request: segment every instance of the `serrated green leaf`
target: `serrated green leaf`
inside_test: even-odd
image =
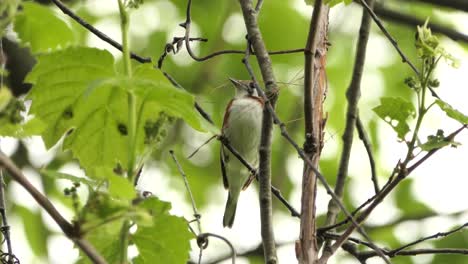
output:
[[[189,241],[194,238],[193,234],[189,232],[186,220],[180,217],[173,216],[168,213],[170,209],[170,204],[159,200],[153,197],[142,202],[139,206],[146,209],[151,210],[153,217],[153,225],[150,227],[139,227],[136,233],[132,236],[132,240],[137,247],[140,254],[134,259],[134,263],[138,264],[149,263],[186,263],[189,257],[190,245]]]
[[[136,198],[136,192],[134,187],[132,183],[130,183],[127,179],[122,176],[116,175],[111,169],[104,167],[100,167],[95,170],[96,177],[100,178],[107,179],[109,186],[109,194],[113,197],[130,200]]]
[[[124,221],[121,220],[108,223],[86,234],[85,237],[106,260],[110,264],[119,263],[120,259],[121,252],[120,243],[120,236],[119,238],[120,230],[123,222]],[[87,256],[81,255],[81,256],[77,263],[82,264],[90,264],[92,263]]]
[[[455,120],[459,122],[464,125],[464,124],[468,124],[468,116],[453,108],[452,106],[445,102],[439,99],[438,98],[435,102],[440,108],[440,109],[446,113],[446,115]]]
[[[111,54],[106,51],[89,48],[71,48],[44,55],[38,57],[38,62],[26,78],[26,82],[32,83],[33,87],[27,97],[32,100],[30,113],[38,117],[48,125],[42,135],[43,139],[47,148],[52,147],[63,135],[67,131],[73,126],[73,118],[77,102],[81,95],[86,92],[91,82],[101,79],[113,76],[115,75],[113,68],[114,60]]]
[[[41,257],[47,257],[48,255],[47,241],[49,234],[49,232],[44,224],[40,211],[36,211],[34,212],[25,207],[15,205],[15,212],[21,217],[23,224],[24,232],[28,241],[29,245],[36,256]]]
[[[74,116],[72,120],[71,119],[74,130],[64,141],[64,148],[71,149],[74,156],[78,158],[82,167],[93,177],[92,170],[97,167],[106,167],[112,169],[120,165],[124,168],[127,164],[128,154],[127,155],[128,145],[127,118],[128,118],[127,107],[127,94],[125,90],[118,86],[110,85],[106,83],[97,88],[88,94],[88,91],[80,97],[74,107]]]
[[[410,129],[407,123],[408,118],[415,116],[415,111],[414,106],[410,103],[401,98],[385,97],[381,99],[381,104],[373,109],[373,110],[378,116],[392,127],[396,131],[399,138],[404,140],[404,136],[410,131]]]
[[[29,137],[35,135],[39,135],[46,129],[46,125],[43,121],[38,118],[34,118],[24,123],[16,124],[7,121],[0,117],[0,136],[6,136],[18,138],[22,138]]]
[[[203,131],[217,131],[207,124],[194,109],[194,97],[186,91],[174,88],[161,72],[153,69],[148,64],[136,68],[131,79],[114,71],[114,60],[108,52],[90,48],[69,48],[65,50],[39,56],[38,63],[31,73],[27,77],[27,81],[34,85],[28,97],[32,102],[30,113],[45,121],[47,126],[42,135],[47,148],[52,146],[67,132],[63,147],[71,150],[89,176],[93,177],[95,168],[104,167],[110,170],[120,167],[126,170],[128,155],[128,97],[130,93],[135,94],[138,118],[137,127],[136,156],[141,157],[145,150],[146,128],[147,122],[153,122],[158,119],[161,113],[169,116],[182,118],[190,125],[196,129]],[[160,138],[163,134],[151,136]]]
[[[461,144],[452,140],[446,140],[445,136],[444,135],[444,131],[439,129],[436,135],[432,135],[428,136],[428,140],[424,143],[419,145],[420,148],[424,151],[430,151],[434,149],[438,149],[447,146],[457,146]]]
[[[72,31],[65,22],[55,15],[55,14],[49,7],[32,2],[24,2],[22,5],[23,9],[16,17],[14,24],[14,29],[18,34],[18,36],[23,45],[29,45],[33,53],[43,52],[60,47],[65,47],[76,40]]]
[[[156,71],[149,65],[141,65],[136,68],[133,75],[140,83],[141,80],[141,86],[137,85],[135,90],[136,94],[139,94],[143,104],[150,102],[157,103],[157,108],[161,108],[170,115],[181,118],[195,129],[204,132],[210,132],[215,134],[219,134],[219,129],[208,122],[194,110],[195,98],[184,90],[176,89],[163,74],[161,71]],[[143,82],[151,81],[151,84]],[[154,107],[149,107],[147,108],[151,109]],[[146,88],[151,87],[151,89]]]
[[[95,187],[96,186],[96,182],[92,180],[82,177],[75,176],[70,174],[59,172],[55,170],[41,169],[40,171],[41,175],[54,179],[64,179],[69,180],[73,182],[77,182],[91,187]]]

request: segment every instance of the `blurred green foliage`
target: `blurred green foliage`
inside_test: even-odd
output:
[[[327,73],[329,88],[325,105],[328,114],[326,138],[339,147],[336,153],[321,160],[320,167],[328,182],[334,184],[345,117],[345,91],[350,80],[359,21],[351,18],[351,13],[356,11],[356,4],[345,7],[338,5],[338,15],[331,16]],[[165,164],[159,168],[170,180],[171,186],[188,200],[188,196],[182,186],[180,176],[168,153],[168,149],[173,149],[186,173],[196,202],[202,213],[213,201],[210,191],[222,188],[219,164],[219,142],[213,141],[191,160],[184,158],[212,135],[198,133],[179,121],[167,128],[167,135],[152,155],[157,164]],[[201,63],[192,61],[182,49],[181,53],[167,57],[162,68],[174,77],[186,90],[195,95],[196,99],[211,115],[217,126],[221,124],[225,106],[234,93],[227,81],[228,77],[247,79],[248,75],[241,62],[242,54],[226,54]],[[25,2],[24,8],[15,22],[15,30],[28,34],[19,34],[19,38],[30,46],[32,53],[45,52],[49,49],[71,45],[86,45],[91,37],[89,33],[68,18],[56,15],[49,6],[39,6]],[[269,50],[282,50],[304,47],[307,35],[311,11],[300,1],[271,0],[264,2],[259,20],[264,39]],[[145,35],[132,35],[132,52],[151,57],[155,63],[173,37],[183,37],[183,30],[177,25],[185,20],[186,0],[148,0],[132,12],[145,17],[152,11],[158,26],[136,25]],[[245,49],[244,38],[231,42],[222,36],[234,33],[227,31],[226,23],[229,17],[242,15],[236,1],[193,1],[192,19],[193,23],[192,37],[208,38],[208,42],[192,43],[200,57],[221,49]],[[280,85],[280,93],[277,109],[279,115],[285,122],[290,133],[300,145],[303,141],[302,87],[303,69],[303,54],[298,54],[272,56],[275,73]],[[390,59],[388,63],[370,69],[375,76],[382,79],[382,87],[362,87],[363,100],[374,100],[374,89],[379,89],[384,97],[402,97],[407,101],[414,101],[411,90],[405,87],[403,80],[411,74],[409,67],[401,62],[394,50],[379,46],[370,46],[374,53]],[[273,184],[280,189],[287,199],[300,188],[301,172],[288,167],[288,161],[298,156],[275,130],[272,152]],[[14,197],[10,195],[11,213],[19,216],[23,221],[30,246],[35,256],[48,256],[46,241],[52,233],[44,224],[39,214],[15,203]],[[422,215],[433,210],[413,194],[411,180],[405,180],[395,193],[395,204],[401,217]],[[442,16],[452,12],[446,10],[435,12],[433,7],[408,1],[392,0],[388,5],[424,19],[430,15],[433,22],[450,24]],[[415,28],[386,23],[387,28],[412,61],[416,61],[417,54],[414,45]],[[117,19],[117,12],[97,12],[91,6],[91,1],[73,1],[69,6],[92,25]],[[380,153],[378,120],[370,113],[376,105],[360,105],[361,114],[373,117],[364,121],[378,157]],[[373,231],[371,235],[378,242],[391,247],[398,247],[401,242],[392,226]],[[72,209],[72,201],[64,195],[56,182],[49,177],[42,177],[45,193]],[[467,247],[466,231],[433,243],[437,247]],[[47,166],[47,170],[54,170],[73,160],[69,153],[59,153]],[[454,255],[435,256],[430,263],[466,263],[466,257]],[[143,231],[158,232],[149,228],[135,234],[134,243],[151,252],[154,246],[146,242]],[[116,241],[104,241],[97,232],[89,234],[89,238],[104,248]],[[350,210],[359,205],[352,200],[353,193],[347,192],[343,201]],[[391,260],[395,263],[416,263],[415,258],[399,257]],[[98,232],[117,235],[119,230],[114,226],[108,226]],[[35,23],[27,20],[28,15],[51,19]],[[389,168],[379,166],[381,180],[386,180]],[[284,206],[275,200],[274,210],[288,214]],[[244,34],[244,24],[236,24],[234,28]],[[371,34],[384,38],[374,26]],[[26,153],[16,157],[17,161],[27,159]],[[173,229],[177,230],[183,224],[180,218]],[[253,257],[250,263],[262,263],[258,258]],[[397,137],[387,140],[392,144],[397,144]],[[112,250],[104,253],[110,256],[115,254]],[[47,143],[50,148],[56,141]],[[452,110],[446,114],[457,115]],[[108,69],[113,70],[111,61]],[[300,204],[293,204],[298,210]],[[165,213],[163,217],[173,217]],[[192,212],[185,212],[186,217]]]

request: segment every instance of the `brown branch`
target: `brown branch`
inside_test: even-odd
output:
[[[361,140],[365,148],[368,155],[369,162],[371,170],[371,179],[373,183],[375,194],[376,194],[380,191],[380,187],[379,187],[375,161],[371,143],[360,118],[358,113],[356,121],[356,126],[360,140]]]
[[[370,214],[383,200],[399,183],[403,180],[418,166],[424,161],[442,148],[438,148],[429,152],[426,156],[421,159],[425,159],[417,163],[416,162],[417,166],[413,165],[411,170],[406,168],[407,160],[403,163],[398,162],[398,171],[396,177],[378,193],[373,201],[355,220],[357,223],[348,227],[342,235],[336,241],[333,245],[325,249],[319,263],[326,263],[329,257],[333,255],[336,250],[341,247],[341,246],[358,226],[358,224],[362,223]],[[444,139],[448,141],[451,140],[464,129],[467,127],[464,125],[459,129],[455,131],[446,137]]]
[[[446,237],[459,231],[463,229],[468,226],[468,222],[448,232],[439,232],[435,234],[421,238],[405,245],[393,250],[389,252],[389,255],[395,255],[407,248],[423,242],[429,240],[438,238],[442,237]]]
[[[468,12],[468,2],[465,0],[449,0],[451,1],[443,0],[412,0],[414,1],[418,1],[423,3],[437,5],[441,7],[451,8],[456,10]]]
[[[95,249],[88,241],[80,237],[79,230],[67,221],[60,213],[50,201],[50,200],[36,189],[28,180],[21,171],[7,156],[0,152],[0,166],[4,168],[14,180],[18,182],[21,186],[27,190],[28,192],[36,201],[52,218],[59,226],[65,235],[70,239],[95,263],[103,264],[107,262]]]
[[[374,12],[371,7],[367,4],[365,0],[358,0],[370,15],[376,24],[382,32],[387,38],[397,51],[401,58],[403,62],[408,64],[413,71],[418,75],[419,75],[419,71],[418,70],[414,65],[407,57],[400,48],[397,42],[386,29],[381,21]]]
[[[228,141],[225,137],[221,136],[217,139],[243,164],[251,173],[253,173],[254,174],[256,179],[258,180],[258,171],[244,159],[240,153],[230,145]],[[282,196],[281,191],[277,188],[273,186],[271,186],[271,191],[277,198],[279,200],[283,203],[290,212],[292,216],[300,218],[300,213]]]
[[[261,227],[261,232],[264,250],[265,263],[269,264],[273,264],[277,263],[276,248],[273,229],[272,212],[271,185],[271,151],[273,122],[272,117],[268,114],[268,110],[264,109],[263,114],[259,152],[259,185],[260,205]],[[257,13],[253,6],[252,0],[239,0],[242,11],[247,32],[247,46],[243,62],[247,65],[249,65],[250,46],[255,53],[265,87],[266,91],[271,95],[268,104],[273,110],[276,103],[276,93],[278,89],[274,74],[270,57],[264,43],[257,21]],[[252,72],[251,77],[258,88],[258,83]]]
[[[399,252],[393,256],[387,255],[392,258],[398,256],[414,256],[426,254],[455,254],[468,255],[468,249],[462,248],[439,248],[435,249],[424,249],[404,250]],[[372,251],[369,251],[361,253],[363,258],[367,259],[368,258],[375,257],[376,253]]]
[[[323,147],[323,129],[325,122],[323,115],[323,104],[327,88],[325,70],[327,47],[328,21],[329,6],[323,4],[321,0],[315,2],[309,28],[308,37],[304,54],[305,58],[304,83],[304,106],[305,136],[304,151],[307,156],[313,163],[314,167],[318,167],[321,151]],[[306,264],[315,262],[318,258],[319,249],[317,244],[316,229],[316,198],[317,178],[314,172],[309,167],[306,161],[304,163],[302,181],[301,208],[301,220],[299,240],[296,245],[296,256],[300,263]]]
[[[371,18],[369,12],[363,12],[359,34],[353,71],[352,78],[346,93],[346,97],[348,103],[346,115],[345,129],[342,137],[343,141],[343,147],[340,160],[338,172],[336,178],[335,192],[340,199],[343,196],[344,188],[348,172],[349,163],[356,124],[356,120],[358,113],[358,104],[361,94],[361,81],[365,62],[365,58],[369,36],[371,23]],[[336,217],[339,212],[339,208],[333,200],[329,200],[326,224],[331,225],[336,222]],[[374,0],[368,0],[370,9],[372,9],[374,4]]]
[[[377,4],[374,11],[378,15],[383,19],[394,22],[400,24],[407,25],[413,27],[419,26],[424,24],[425,22],[424,20],[398,11],[392,10],[387,8],[381,4]],[[459,41],[468,42],[468,35],[464,34],[446,26],[430,22],[429,21],[428,26],[433,32],[442,34],[456,41],[461,40]]]
[[[362,17],[357,46],[356,55],[351,82],[346,92],[346,96],[348,103],[346,117],[345,130],[342,137],[343,141],[343,148],[340,161],[334,193],[341,199],[343,195],[346,180],[348,173],[349,162],[351,155],[352,146],[358,113],[358,104],[361,93],[361,81],[363,73],[368,40],[369,38],[371,23],[371,16],[369,12],[363,12]],[[328,204],[328,208],[326,224],[331,225],[335,223],[340,209],[335,200],[331,199]],[[365,231],[361,230],[362,235],[368,240],[372,247],[386,263],[390,263],[379,248],[375,245]],[[367,6],[372,11],[374,0],[367,0],[368,4],[363,0],[363,4]],[[319,263],[327,263],[328,257],[326,258],[320,258]],[[329,248],[330,242],[326,240],[325,248]]]
[[[269,114],[273,118],[273,122],[279,127],[281,131],[281,135],[292,145],[300,157],[304,160],[320,181],[323,185],[327,192],[337,203],[342,211],[350,220],[358,231],[362,235],[369,240],[366,234],[356,221],[333,191],[323,175],[320,173],[316,167],[314,167],[312,161],[308,158],[303,150],[299,146],[292,138],[287,131],[286,126],[279,118],[272,106],[269,99],[259,85],[255,78],[253,70],[248,60],[243,60],[244,63],[249,73],[253,80],[253,83],[258,93],[265,101],[265,107]]]
[[[208,55],[201,57],[196,56],[191,48],[189,38],[190,40],[191,20],[191,12],[192,0],[188,0],[186,12],[186,21],[179,25],[185,29],[185,43],[186,49],[191,58],[196,61],[201,62],[215,57],[220,55],[229,54],[244,54],[246,51],[238,50],[223,50],[214,52]],[[304,49],[291,49],[293,50],[270,51],[265,50],[266,54],[271,55],[279,55],[284,54],[299,53],[304,51]],[[252,9],[256,12],[260,10],[263,1],[258,1],[255,9]],[[255,49],[251,54],[257,56]]]
[[[99,38],[105,42],[109,44],[118,50],[123,51],[122,45],[106,35],[106,34],[96,28],[87,22],[72,11],[65,5],[59,0],[51,0],[62,12],[70,17],[82,26],[91,32]],[[130,53],[131,58],[136,60],[141,63],[150,63],[152,60],[148,57],[142,57],[134,53]]]

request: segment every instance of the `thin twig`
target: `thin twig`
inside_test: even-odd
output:
[[[467,227],[468,226],[468,222],[448,232],[439,232],[435,234],[421,238],[412,242],[395,249],[390,251],[388,255],[395,255],[407,248],[423,242],[432,239],[434,239],[442,237],[446,237],[459,231]]]
[[[203,118],[209,122],[209,123],[214,124],[214,123],[211,117],[198,103],[199,102],[195,102],[195,109],[201,114]],[[170,75],[168,73],[161,70],[163,74],[173,85],[174,87],[184,90],[186,89],[183,87]]]
[[[438,255],[439,254],[455,254],[468,255],[468,249],[464,248],[435,248],[431,249],[424,249],[404,250],[399,252],[393,256],[389,255],[388,256],[394,258],[392,257],[401,256],[414,256],[428,254]],[[362,252],[362,258],[368,259],[367,258],[375,257],[376,253],[373,251],[368,251],[366,252]]]
[[[210,233],[203,233],[197,236],[197,244],[198,242],[200,248],[205,248],[208,246],[208,242],[207,238],[211,236],[219,239],[223,241],[230,247],[231,251],[231,263],[234,264],[236,263],[236,251],[234,247],[230,241],[224,237],[216,234]],[[200,257],[199,262],[200,264],[201,258],[201,257]]]
[[[335,191],[338,197],[342,198],[348,171],[349,163],[356,125],[356,121],[358,113],[358,104],[361,94],[361,81],[363,73],[368,40],[369,38],[371,22],[370,16],[368,12],[363,12],[361,21],[354,65],[353,70],[352,78],[346,93],[347,103],[348,101],[346,116],[345,129],[342,138],[343,146],[338,171],[336,178]],[[336,217],[339,212],[339,208],[333,200],[329,200],[326,224],[331,225],[336,222]],[[374,0],[369,0],[369,8],[372,9],[374,4]]]
[[[391,21],[400,24],[407,25],[413,28],[417,26],[424,25],[425,21],[422,19],[404,13],[400,11],[396,11],[388,8],[381,4],[377,4],[374,9],[375,13],[385,20]],[[428,26],[433,32],[442,34],[456,41],[461,40],[459,41],[468,42],[468,35],[458,31],[446,26],[432,22],[428,22]],[[449,1],[443,1],[446,2],[451,2]]]
[[[271,189],[271,149],[272,141],[273,121],[267,110],[263,109],[263,115],[259,151],[259,189],[261,228],[261,233],[264,250],[265,264],[273,264],[277,263],[276,247],[273,229]],[[274,109],[276,102],[276,92],[278,88],[273,70],[272,63],[259,28],[257,18],[258,14],[255,10],[253,6],[252,0],[239,0],[248,36],[243,62],[247,65],[250,54],[251,47],[255,53],[265,87],[265,88],[272,96],[268,102],[269,108]],[[252,79],[258,88],[258,83],[253,72],[249,72]]]
[[[84,239],[79,237],[79,231],[65,219],[50,201],[50,200],[36,189],[28,180],[21,171],[4,153],[0,152],[0,164],[9,174],[17,182],[30,193],[30,194],[36,201],[52,218],[59,226],[65,235],[69,238],[95,263],[103,264],[108,262],[95,250],[95,248]]]
[[[2,222],[1,229],[4,240],[7,246],[8,258],[9,263],[13,263],[13,258],[15,257],[13,253],[10,234],[10,227],[8,224],[6,208],[4,191],[5,184],[3,174],[3,170],[4,169],[0,168],[0,211]],[[0,50],[1,52],[1,47]]]
[[[214,135],[207,140],[194,151],[188,156],[187,155],[187,159],[193,158],[192,157],[196,154],[197,154],[199,150],[210,142],[214,139],[217,138],[217,135]]]
[[[419,75],[419,71],[403,52],[400,48],[397,42],[386,29],[383,25],[381,21],[377,16],[370,6],[369,6],[365,0],[358,0],[367,11],[373,19],[376,24],[379,28],[381,30],[397,51],[402,59],[403,62],[408,64],[413,71],[418,75]]]
[[[91,32],[99,38],[104,41],[108,43],[115,48],[121,51],[123,51],[122,45],[106,35],[106,34],[96,28],[87,22],[72,11],[65,5],[59,0],[51,0],[62,12],[70,17],[82,26]],[[148,57],[142,57],[134,53],[130,53],[132,59],[134,59],[142,63],[148,63],[152,62],[152,59]]]
[[[173,150],[170,150],[169,152],[173,159],[181,176],[182,176],[187,192],[189,195],[191,201],[193,213],[197,223],[199,233],[201,233],[202,232],[200,218],[201,218],[201,214],[199,214],[198,210],[197,210],[195,201],[186,175],[176,157]]]
[[[342,137],[343,139],[343,146],[335,187],[335,194],[340,198],[342,197],[344,192],[346,179],[348,175],[349,160],[351,156],[351,152],[358,113],[358,104],[361,94],[361,81],[364,69],[367,47],[370,32],[371,22],[371,18],[369,12],[363,12],[359,34],[352,78],[346,93],[346,97],[348,103],[346,115],[345,130]],[[328,205],[327,219],[326,221],[327,225],[334,224],[340,208],[332,198]],[[386,263],[390,263],[381,250],[372,241],[369,236],[365,233],[364,228],[359,231],[369,242],[372,247]],[[369,4],[367,5],[366,1],[361,1],[372,11],[374,0],[367,0]],[[330,243],[326,240],[325,248],[329,247]],[[328,261],[322,262],[322,257],[318,263],[325,263]]]
[[[249,172],[254,174],[256,179],[258,180],[258,171],[244,159],[240,153],[230,145],[228,141],[225,137],[219,135],[218,139],[243,165],[249,170]],[[282,196],[281,191],[277,188],[273,186],[271,186],[271,190],[272,192],[277,198],[279,200],[283,203],[290,212],[292,216],[300,218],[300,213]]]
[[[408,173],[410,173],[418,167],[425,161],[439,150],[440,150],[440,148],[436,148],[431,150],[424,156],[416,162],[410,167],[408,169]],[[444,141],[451,142],[449,141],[453,141],[453,140],[457,134],[468,127],[468,124],[465,124],[457,130],[449,135],[450,136],[445,137]]]
[[[303,150],[299,146],[292,138],[287,131],[286,126],[279,118],[271,105],[269,100],[263,91],[259,86],[255,79],[253,70],[248,60],[243,60],[250,75],[252,76],[254,85],[258,93],[265,101],[265,106],[268,111],[268,113],[272,116],[274,124],[280,127],[281,135],[293,146],[299,155],[307,164],[310,168],[316,175],[320,181],[323,185],[327,192],[337,203],[340,207],[342,211],[349,218],[353,225],[361,234],[364,237],[369,241],[370,239],[356,221],[333,191],[323,175],[314,166],[312,161],[308,158]]]
[[[380,191],[380,187],[379,187],[376,169],[376,166],[373,152],[371,143],[369,138],[364,127],[360,118],[359,113],[356,120],[356,126],[360,140],[361,140],[365,148],[368,155],[369,162],[371,171],[371,178],[374,188],[375,194],[376,194]]]
[[[373,201],[355,220],[356,224],[349,226],[341,236],[337,239],[335,243],[324,251],[321,258],[319,263],[326,263],[330,256],[334,254],[338,248],[342,245],[357,227],[357,223],[362,223],[370,214],[384,199],[399,183],[403,180],[418,166],[425,160],[443,147],[430,151],[431,155],[426,155],[424,160],[417,163],[417,166],[413,165],[411,170],[405,167],[405,163],[403,164],[398,162],[399,169],[395,179],[394,179],[380,191]],[[467,127],[464,125],[459,129],[455,131],[446,137],[444,139],[448,141],[451,140],[464,129]]]
[[[439,5],[437,6],[451,8],[456,10],[468,12],[468,2],[465,0],[449,0],[451,1],[443,0],[415,0],[417,1],[425,3],[429,3],[435,5]],[[405,2],[408,0],[404,0]]]
[[[259,12],[263,4],[264,0],[257,0],[257,5],[256,3],[255,9],[256,13],[260,13]]]
[[[186,12],[186,21],[179,25],[185,29],[185,42],[186,50],[193,60],[200,62],[207,60],[220,55],[227,54],[244,54],[245,52],[241,50],[225,50],[214,52],[208,55],[201,57],[196,56],[191,48],[189,38],[190,40],[191,20],[191,12],[192,0],[188,0]],[[304,49],[294,49],[290,50],[272,51],[267,51],[267,54],[272,55],[276,55],[296,53],[300,53],[304,51]],[[253,55],[258,55],[254,52],[252,52]],[[261,0],[260,4],[259,9],[261,6]]]

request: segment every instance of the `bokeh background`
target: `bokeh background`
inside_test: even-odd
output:
[[[219,142],[212,141],[188,161],[187,156],[213,135],[197,132],[181,122],[176,122],[169,130],[166,137],[143,171],[138,187],[172,203],[172,213],[192,219],[193,215],[184,184],[168,152],[173,148],[186,173],[199,210],[204,231],[223,235],[234,244],[239,254],[261,246],[258,194],[256,182],[241,195],[233,229],[222,229],[222,216],[227,195],[222,186],[219,161]],[[422,166],[380,205],[365,225],[371,237],[381,246],[394,248],[423,236],[450,229],[468,221],[468,179],[466,163],[468,156],[468,133],[462,132],[457,140],[462,146],[443,150]],[[377,169],[380,183],[384,184],[398,160],[405,152],[405,145],[398,141],[394,131],[371,111],[383,96],[396,96],[415,101],[412,93],[402,81],[412,73],[374,24],[369,42],[360,105],[360,115],[370,136],[377,159]],[[328,117],[325,133],[325,141],[320,168],[330,184],[334,184],[339,160],[346,108],[345,93],[350,77],[362,10],[358,4],[340,5],[331,10],[327,71],[329,86],[325,106]],[[7,181],[7,201],[14,252],[23,263],[74,263],[79,253],[51,219],[17,183]],[[225,106],[234,93],[227,78],[247,79],[248,75],[241,61],[242,55],[223,55],[201,63],[193,61],[183,49],[177,54],[168,56],[164,63],[164,69],[189,91],[197,96],[197,100],[220,127]],[[63,153],[58,145],[47,151],[39,136],[24,139],[0,138],[0,149],[15,160],[35,186],[42,190],[65,215],[72,217],[71,200],[63,195],[63,189],[71,186],[71,182],[44,177],[39,174],[40,168],[55,169],[79,176],[85,176],[69,153]],[[150,56],[156,61],[173,37],[182,37],[185,31],[177,25],[185,20],[186,0],[148,0],[131,14],[131,50],[143,56]],[[244,50],[246,34],[238,2],[195,0],[193,4],[191,36],[209,38],[207,43],[191,43],[196,54],[205,55],[224,48]],[[268,50],[300,49],[305,44],[312,8],[300,0],[269,0],[264,3],[259,21]],[[302,111],[303,55],[299,53],[271,57],[280,89],[277,111],[298,143],[303,143],[303,115]],[[442,62],[436,72],[441,84],[438,93],[445,100],[464,113],[468,113],[468,52],[466,43],[438,35],[443,46],[461,62],[457,70]],[[272,169],[273,185],[279,188],[296,209],[300,209],[302,162],[276,129],[274,133]],[[428,18],[433,22],[468,35],[468,15],[463,12],[413,1],[388,0],[384,1],[386,8],[424,20]],[[355,136],[344,200],[350,211],[373,195],[369,164],[363,144]],[[86,20],[115,40],[120,40],[118,9],[116,1],[107,0],[63,1]],[[4,50],[8,57],[7,69],[11,72],[5,81],[18,97],[24,95],[30,88],[22,79],[35,63],[29,49],[18,44],[12,31],[3,40]],[[282,204],[274,200],[274,222],[280,263],[295,263],[294,243],[299,234],[299,219],[291,217]],[[416,28],[386,20],[385,25],[405,53],[416,63],[414,43]],[[447,134],[460,126],[439,110],[433,109],[423,125],[421,140],[442,128]],[[120,52],[89,33],[50,5],[71,27],[82,44],[108,50],[118,59],[122,58]],[[423,255],[412,257],[395,257],[393,263],[468,263],[468,257],[456,255]],[[468,233],[462,231],[447,238],[421,244],[416,247],[468,247]],[[208,249],[203,252],[206,263],[228,256],[229,250],[223,243],[212,240]],[[329,197],[319,186],[317,212],[322,224]],[[238,263],[262,263],[262,255],[254,252],[238,259]],[[329,263],[358,263],[346,253],[339,253]],[[87,193],[81,187],[80,198],[85,202]],[[197,258],[198,250],[194,242],[192,258]],[[377,257],[367,263],[382,263]]]

